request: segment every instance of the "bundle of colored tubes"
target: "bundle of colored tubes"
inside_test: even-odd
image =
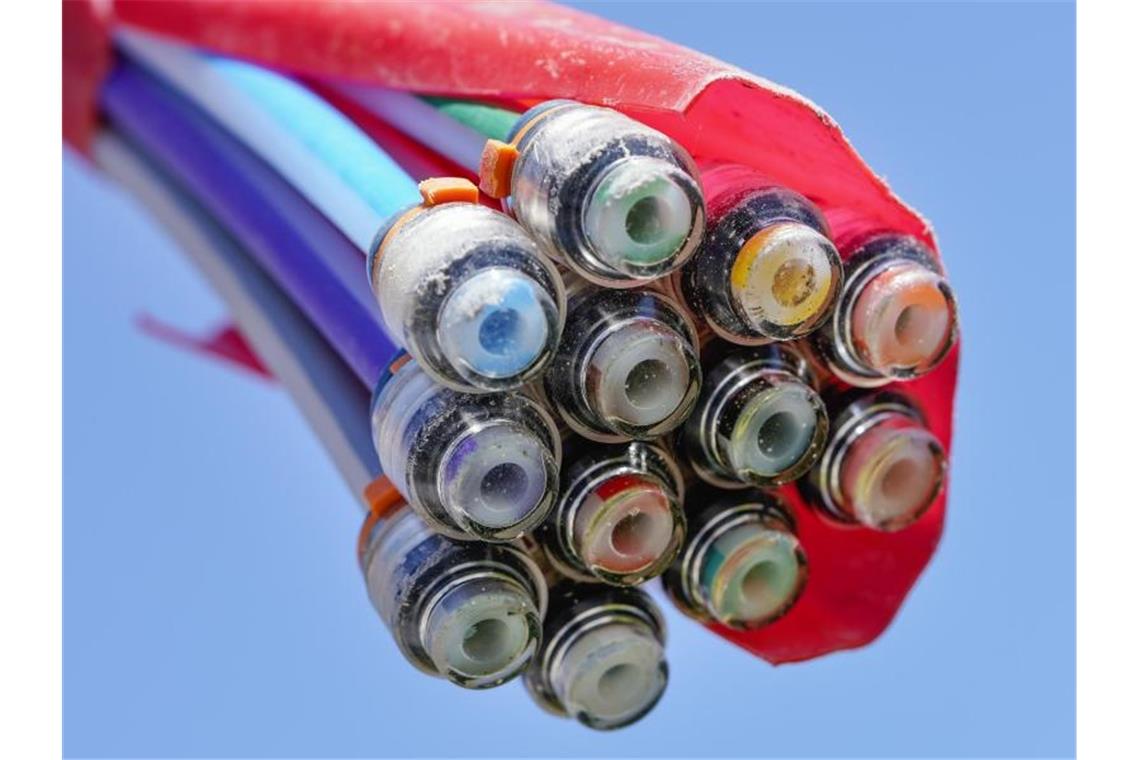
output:
[[[495,687],[519,675],[539,706],[601,730],[623,726],[642,718],[660,699],[667,683],[663,614],[641,586],[657,576],[679,611],[719,629],[752,631],[772,625],[793,609],[810,581],[812,564],[783,495],[795,488],[825,529],[894,533],[919,521],[941,491],[947,457],[905,384],[933,370],[958,336],[955,300],[934,253],[912,235],[829,222],[812,200],[743,166],[694,160],[679,142],[615,109],[562,99],[523,109],[341,83],[309,81],[126,30],[114,37],[119,59],[100,92],[104,126],[92,153],[105,172],[138,195],[175,236],[227,302],[244,338],[299,405],[365,510],[358,554],[369,597],[409,664],[468,688]]]

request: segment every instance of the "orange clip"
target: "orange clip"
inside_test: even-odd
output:
[[[369,506],[369,510],[363,524],[358,538],[357,549],[358,557],[362,563],[373,530],[378,522],[389,515],[404,503],[404,499],[391,482],[386,476],[380,475],[365,487],[363,495],[365,500]]]
[[[388,368],[388,374],[394,374],[402,367],[412,359],[411,355],[407,353],[400,353],[391,363]]]
[[[480,162],[479,175],[479,188],[490,197],[498,199],[505,198],[511,194],[511,183],[514,167],[519,154],[518,145],[527,132],[551,112],[576,105],[575,103],[569,101],[554,105],[515,129],[512,140],[508,143],[491,138],[485,143]]]
[[[511,180],[515,162],[518,156],[517,147],[513,144],[491,139],[485,143],[479,170],[480,188],[490,197],[498,199],[507,197],[510,193]]]
[[[426,209],[445,203],[457,202],[479,203],[479,189],[469,180],[456,177],[425,178],[418,186],[422,200],[421,204],[408,210],[390,226],[382,239],[374,242],[375,250],[370,260],[373,270],[380,260],[387,243],[404,224]]]
[[[478,203],[479,197],[479,191],[475,184],[465,178],[449,177],[425,179],[419,183],[419,191],[423,200],[423,205],[429,207],[452,202],[459,202]]]
[[[403,498],[386,476],[381,475],[368,484],[364,490],[364,496],[370,508],[370,513],[382,518],[392,511],[396,505],[402,503]]]

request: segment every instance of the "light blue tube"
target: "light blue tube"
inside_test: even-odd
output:
[[[393,213],[419,201],[418,185],[378,146],[335,108],[290,78],[253,65],[198,53],[194,50],[145,33],[123,30],[116,33],[116,44],[126,54],[202,110],[284,178],[360,249],[367,254],[374,234]]]
[[[265,69],[231,59],[206,57],[211,67],[271,115],[327,165],[369,205],[382,221],[420,199],[417,183],[349,119],[321,98],[292,80]]]

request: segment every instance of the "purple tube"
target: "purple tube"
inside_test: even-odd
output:
[[[300,307],[371,392],[398,351],[383,330],[379,311],[368,286],[362,254],[318,211],[274,171],[201,112],[133,64],[121,63],[107,80],[102,93],[102,105],[112,122],[200,203],[229,231]]]

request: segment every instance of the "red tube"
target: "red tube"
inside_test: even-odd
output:
[[[307,0],[149,0],[114,4],[115,22],[178,38],[185,42],[311,77],[364,82],[427,93],[537,100],[562,97],[614,106],[675,137],[697,156],[751,165],[778,182],[798,190],[826,208],[849,208],[885,226],[915,235],[932,244],[928,225],[900,201],[863,163],[830,117],[800,96],[712,58],[588,14],[544,2],[484,3],[446,3],[435,0],[387,3],[331,2],[314,3]],[[760,150],[754,134],[762,124],[765,135]]]
[[[62,119],[62,131],[64,139],[70,146],[85,154],[89,151],[97,126],[98,94],[103,80],[109,72],[111,63],[111,51],[108,32],[110,22],[106,5],[97,5],[93,2],[64,2],[62,8]]]

